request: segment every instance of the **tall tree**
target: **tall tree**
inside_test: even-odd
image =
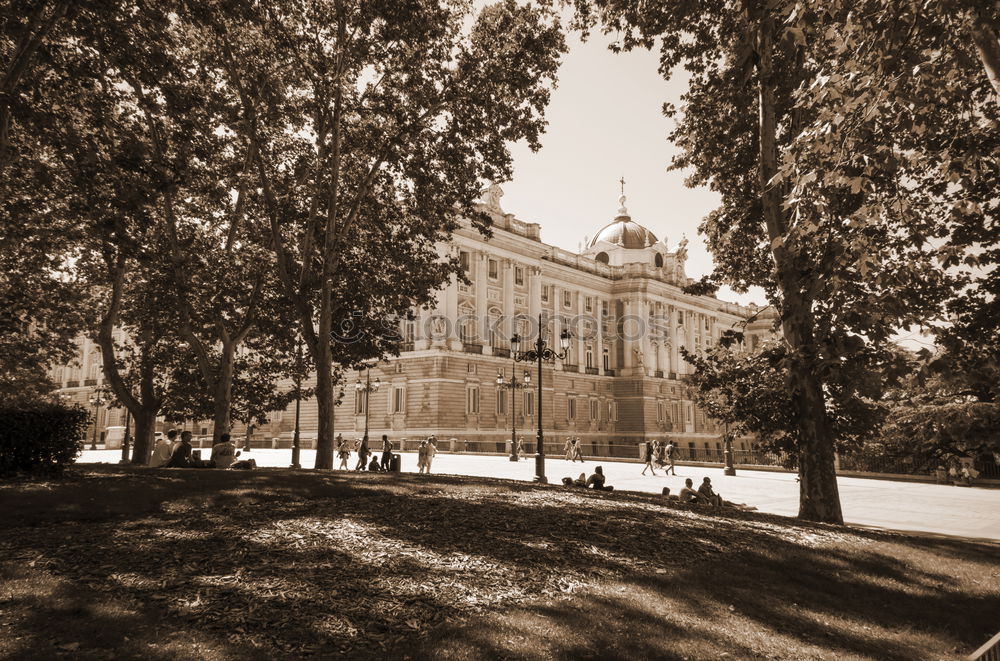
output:
[[[732,1],[706,6],[683,3],[639,4],[609,0],[583,4],[581,19],[587,26],[598,20],[610,31],[620,31],[619,48],[660,46],[663,76],[683,65],[691,79],[680,116],[671,138],[683,149],[673,167],[692,169],[689,184],[709,186],[720,193],[723,204],[701,224],[716,262],[715,279],[740,289],[760,284],[780,313],[780,327],[787,354],[784,361],[796,424],[801,479],[800,517],[825,521],[842,522],[833,458],[837,434],[829,413],[834,388],[844,383],[845,368],[883,359],[893,332],[903,325],[924,323],[941,313],[941,302],[955,283],[937,267],[941,241],[955,225],[948,220],[954,212],[981,217],[981,177],[973,184],[926,166],[920,180],[928,187],[911,186],[899,158],[918,132],[904,113],[915,106],[928,118],[938,107],[929,95],[912,91],[894,97],[894,112],[877,113],[883,91],[904,92],[912,81],[923,90],[923,73],[913,74],[906,59],[888,58],[877,37],[868,37],[864,44],[843,39],[846,32],[896,35],[888,44],[907,44],[907,23],[898,14],[925,11],[941,22],[934,31],[939,41],[920,44],[927,60],[946,50],[947,69],[962,78],[947,95],[949,117],[961,118],[962,129],[995,115],[981,91],[989,85],[969,44],[959,34],[946,38],[950,10],[968,25],[970,6],[959,3],[929,12],[908,2],[845,3]],[[976,148],[956,141],[950,159],[972,170],[985,164]],[[955,206],[955,198],[971,195],[975,200]],[[959,89],[974,92],[963,104]],[[939,147],[935,163],[946,158]],[[938,119],[943,132],[953,128]]]
[[[206,12],[204,22],[215,30],[231,86],[240,93],[243,117],[232,129],[251,143],[282,291],[295,308],[298,325],[316,369],[319,420],[316,468],[332,468],[335,363],[346,366],[383,354],[391,344],[376,334],[382,322],[430,300],[430,292],[458,270],[456,262],[438,253],[437,243],[447,240],[460,214],[485,222],[472,207],[486,181],[510,178],[509,142],[524,139],[535,149],[544,123],[543,114],[564,42],[553,12],[508,0],[493,4],[474,15],[469,2],[420,0],[377,2],[350,0],[312,0],[294,5],[260,7],[239,16]],[[336,322],[359,324],[358,343],[333,342]]]

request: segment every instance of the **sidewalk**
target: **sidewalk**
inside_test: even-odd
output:
[[[968,488],[933,484],[846,477],[840,476],[838,482],[845,521],[850,524],[904,531],[915,531],[1000,541],[1000,490]],[[664,476],[660,470],[655,477],[641,475],[642,464],[606,461],[567,462],[561,456],[546,459],[546,474],[550,483],[558,484],[563,476],[576,477],[582,472],[592,473],[595,465],[602,464],[608,483],[618,489],[659,494],[666,485],[676,494],[689,476],[698,485],[705,476],[711,477],[715,490],[728,500],[756,506],[760,512],[796,516],[798,509],[799,486],[793,473],[737,469],[737,476],[725,476],[721,468],[677,465],[677,476]],[[534,461],[532,457],[512,463],[507,457],[440,453],[434,458],[432,471],[438,473],[530,481],[534,478]],[[245,455],[255,459],[259,467],[288,467],[292,450],[256,449]],[[119,450],[84,450],[78,463],[117,463],[120,457]],[[402,471],[416,473],[416,453],[403,452]],[[301,450],[302,467],[312,468],[315,457],[314,450]],[[352,453],[349,465],[353,467],[358,457]]]

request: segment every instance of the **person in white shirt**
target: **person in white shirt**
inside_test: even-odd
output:
[[[236,448],[235,444],[231,442],[230,434],[225,433],[220,436],[220,443],[213,445],[210,460],[216,468],[229,468],[241,453]]]
[[[149,467],[162,467],[168,462],[174,449],[173,445],[177,435],[176,429],[172,429],[167,432],[166,439],[162,435],[156,439],[154,447],[149,462]]]

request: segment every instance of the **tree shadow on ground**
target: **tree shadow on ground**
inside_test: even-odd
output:
[[[25,584],[17,594],[3,595],[3,613],[38,613],[15,627],[28,633],[13,647],[25,658],[49,658],[87,625],[102,634],[72,655],[76,658],[126,658],[137,649],[154,659],[182,658],[196,648],[204,660],[344,655],[350,658],[677,658],[779,656],[905,659],[948,656],[955,646],[970,652],[997,623],[997,546],[803,523],[777,516],[673,507],[654,496],[598,493],[461,477],[338,473],[109,470],[47,489],[10,490],[23,512],[0,516],[24,522],[39,512],[33,527],[0,547],[8,560],[3,583]],[[95,497],[96,511],[45,506],[88,495]],[[982,573],[982,586],[970,591],[968,576]]]

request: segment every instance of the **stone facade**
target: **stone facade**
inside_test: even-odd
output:
[[[437,294],[434,307],[416,311],[416,320],[401,323],[402,354],[371,369],[371,379],[380,381],[380,389],[368,395],[370,437],[415,438],[436,434],[439,439],[458,439],[456,449],[502,451],[511,434],[512,417],[527,450],[533,448],[538,409],[537,364],[511,360],[511,336],[523,336],[522,351],[535,343],[541,314],[544,340],[558,350],[561,331],[571,331],[566,357],[543,365],[542,414],[548,452],[560,451],[567,435],[580,437],[588,454],[634,456],[636,443],[649,439],[669,437],[683,448],[721,448],[721,429],[694,407],[681,380],[691,369],[681,358],[680,347],[696,351],[711,347],[725,330],[752,316],[756,310],[709,297],[684,294],[680,288],[689,283],[684,271],[686,239],[672,247],[630,219],[623,195],[618,215],[577,254],[540,242],[538,224],[522,222],[500,208],[498,187],[486,194],[483,208],[493,216],[493,237],[487,241],[466,222],[441,252],[458,257],[468,283],[456,278]],[[365,394],[355,389],[355,381],[365,375],[352,375],[336,413],[336,430],[349,438],[362,435],[365,424]],[[287,446],[294,427],[294,405],[254,433],[255,438],[278,439]],[[301,402],[301,436],[310,446],[317,426],[315,401]],[[750,344],[772,331],[773,315],[762,315],[745,329]],[[531,389],[513,391],[497,385],[497,374],[522,380],[527,369],[531,377]],[[196,435],[210,424],[193,425]]]

